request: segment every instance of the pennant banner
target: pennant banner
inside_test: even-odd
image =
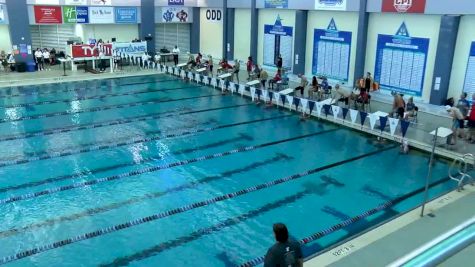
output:
[[[255,87],[250,87],[250,89],[252,101],[254,101],[255,97],[256,89]]]
[[[195,80],[198,84],[201,80],[200,74],[196,73],[195,76]]]
[[[335,120],[337,119],[341,109],[339,106],[333,105],[332,108],[333,115]]]
[[[355,123],[357,118],[358,112],[357,110],[350,109],[350,116],[352,123]]]
[[[189,80],[190,78],[190,82],[193,78],[193,73],[192,72],[188,72],[188,75],[187,76]]]
[[[294,97],[293,102],[294,106],[295,104],[295,108],[298,112],[298,108],[300,104],[301,100],[300,98]]]
[[[360,118],[362,127],[363,126],[368,115],[368,113],[364,112],[360,112]]]
[[[272,101],[272,98],[269,93],[268,90],[264,89],[262,90],[263,100],[263,101],[267,101],[267,98],[271,99],[269,100]]]
[[[372,113],[370,115],[369,113],[370,126],[372,130],[374,129],[376,122],[379,118],[378,116]]]
[[[401,128],[402,136],[405,137],[409,126],[410,124],[410,122],[406,120],[401,120]]]
[[[285,106],[285,104],[286,96],[281,94],[279,94],[280,96],[281,101],[283,106]]]
[[[217,79],[216,78],[212,78],[211,81],[211,86],[215,87],[216,89],[217,85]]]
[[[274,95],[275,94],[271,91],[268,91],[269,101],[270,102],[272,103]]]
[[[241,84],[239,85],[239,89],[238,89],[240,94],[241,94],[242,97],[245,91],[245,86]]]
[[[346,120],[347,115],[349,111],[349,109],[347,108],[343,108],[342,110],[343,120]]]
[[[323,108],[324,110],[325,116],[328,116],[330,112],[331,106],[326,104],[322,106],[324,107]]]
[[[293,102],[293,96],[287,95],[286,95],[286,99],[289,107],[289,110],[291,110]]]
[[[180,76],[184,79],[186,76],[185,72],[183,69],[180,74]]]
[[[226,85],[225,80],[221,79],[219,81],[220,87],[222,90],[223,91],[227,90],[226,89]]]
[[[389,117],[381,117],[379,118],[380,122],[380,128],[381,132],[384,131],[385,128],[387,124],[388,118]]]
[[[233,92],[234,94],[236,87],[236,86],[234,82],[229,82],[229,88],[232,94]]]
[[[389,118],[389,123],[391,136],[394,136],[396,130],[399,122],[399,119],[391,118]]]
[[[256,93],[258,101],[260,101],[260,97],[262,93],[263,92],[259,89],[256,89]]]
[[[204,86],[205,85],[209,85],[209,77],[208,76],[204,76],[203,79]]]
[[[301,109],[303,113],[305,113],[308,105],[308,100],[303,98],[300,100],[301,104]]]
[[[309,114],[313,114],[312,113],[315,107],[315,103],[314,101],[310,101],[308,102],[309,108]]]

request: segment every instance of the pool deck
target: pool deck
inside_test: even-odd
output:
[[[447,231],[469,219],[475,215],[474,202],[475,204],[475,186],[467,185],[464,191],[460,192],[455,191],[431,201],[426,207],[426,216],[420,218],[420,208],[414,210],[404,215],[358,237],[308,261],[305,264],[306,267],[328,266],[337,267],[382,266],[387,266],[387,265],[402,257]],[[448,260],[440,266],[468,266],[467,263],[473,261],[473,255],[475,255],[475,245],[472,245]]]

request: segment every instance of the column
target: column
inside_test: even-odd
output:
[[[250,49],[250,54],[255,62],[257,63],[257,59],[258,51],[257,52],[258,46],[258,14],[259,16],[258,10],[256,6],[256,1],[258,0],[251,0],[251,28]]]
[[[294,46],[294,55],[293,74],[305,74],[306,51],[307,31],[307,26],[308,10],[297,10],[295,15],[295,19]]]
[[[147,41],[147,48],[149,52],[156,52],[155,43],[155,9],[154,0],[141,0],[141,22],[139,27],[140,39]]]
[[[225,31],[222,35],[226,37],[223,43],[224,44],[225,58],[229,59],[230,60],[234,59],[234,27],[235,13],[235,9],[233,8],[228,8],[226,14],[226,23],[223,28],[225,29]],[[239,59],[242,60],[246,60],[244,59]]]
[[[190,48],[190,52],[194,54],[199,53],[200,51],[200,8],[198,7],[193,7],[193,21],[191,24]]]
[[[447,98],[452,67],[458,32],[461,15],[446,15],[441,17],[441,20],[439,32],[439,38],[435,60],[434,73],[432,79],[432,84],[430,98],[430,104],[438,105],[442,105]]]
[[[367,6],[367,1],[371,0],[360,0],[359,18],[358,23],[358,28],[356,40],[356,53],[354,74],[353,81],[348,81],[349,85],[353,85],[356,80],[361,77],[365,74],[365,63],[367,43],[367,39],[369,19],[369,14],[370,13],[366,12]]]
[[[11,41],[12,45],[17,45],[19,49],[21,45],[31,46],[32,44],[29,21],[28,18],[28,8],[26,0],[6,0],[6,8],[8,13],[9,21],[9,28]],[[17,63],[24,63],[33,62],[33,55],[28,55],[25,57],[16,54],[15,59]],[[32,50],[33,53],[33,47]]]

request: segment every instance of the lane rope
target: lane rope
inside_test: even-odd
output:
[[[71,244],[116,232],[139,225],[154,221],[189,211],[195,209],[238,197],[250,193],[262,190],[307,176],[317,172],[356,160],[383,152],[398,147],[395,145],[342,161],[307,171],[264,183],[234,192],[223,195],[177,208],[172,209],[159,213],[129,221],[119,224],[83,234],[77,235],[77,236],[27,250],[8,256],[4,257],[0,260],[0,264],[4,264],[41,253],[54,249],[66,246]],[[214,155],[220,155],[236,153],[239,149],[235,150],[216,154]],[[247,151],[253,150],[253,147],[247,147],[242,150]],[[214,157],[212,156],[206,156],[199,158],[204,160],[208,157]]]

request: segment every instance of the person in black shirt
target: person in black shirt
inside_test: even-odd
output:
[[[365,78],[365,88],[366,92],[368,92],[369,93],[372,87],[373,83],[373,78],[371,77],[371,73],[369,72],[367,72],[367,74]]]
[[[283,64],[283,60],[281,55],[279,54],[278,58],[277,59],[277,63],[276,63],[278,70],[282,70]]]
[[[302,251],[300,245],[297,241],[290,241],[287,227],[283,223],[278,223],[273,225],[273,229],[276,241],[277,241],[268,251],[265,257],[264,263],[264,267],[303,267],[303,256]]]

